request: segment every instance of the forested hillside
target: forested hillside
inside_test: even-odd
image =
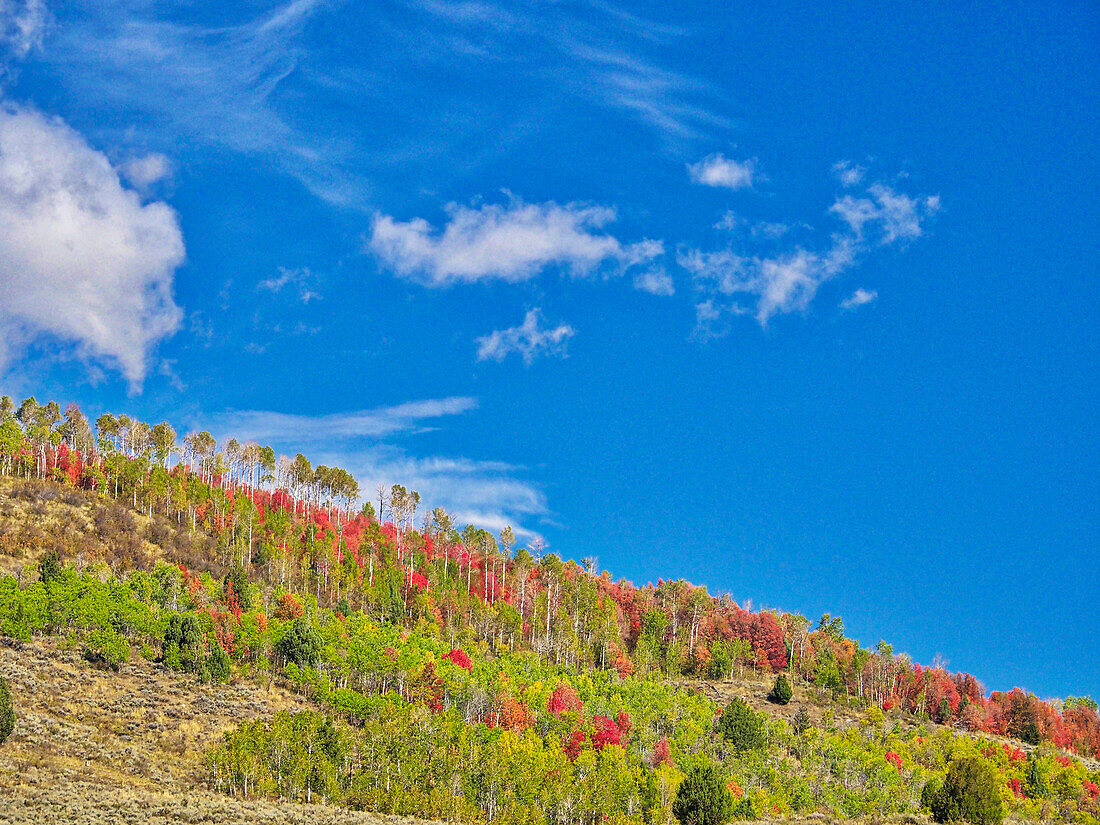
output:
[[[26,642],[50,635],[108,672],[135,658],[156,663],[205,683],[274,681],[294,689],[308,705],[238,726],[205,756],[205,782],[231,796],[281,798],[469,822],[670,822],[684,776],[714,765],[734,816],[751,819],[820,812],[855,818],[918,811],[952,764],[972,755],[990,768],[1001,807],[1021,817],[1089,823],[1100,817],[1100,717],[1087,696],[1047,702],[1018,689],[988,693],[976,677],[915,664],[882,641],[870,650],[847,638],[840,618],[748,610],[677,578],[642,587],[518,542],[510,528],[495,536],[475,525],[457,525],[445,510],[420,508],[420,495],[399,485],[364,494],[350,473],[232,439],[219,446],[206,431],[179,439],[173,427],[106,414],[90,423],[76,406],[0,400],[0,567],[0,635]]]

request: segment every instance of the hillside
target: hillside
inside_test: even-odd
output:
[[[47,639],[28,644],[6,638],[0,641],[0,674],[6,675],[16,699],[18,727],[0,750],[0,823],[142,823],[213,822],[224,823],[300,823],[304,825],[393,825],[416,822],[407,818],[361,814],[317,806],[235,799],[206,790],[205,754],[234,724],[270,717],[279,710],[302,710],[312,705],[280,687],[243,682],[232,686],[196,685],[194,679],[140,659],[122,666],[117,674],[92,668],[79,654]]]
[[[0,424],[0,676],[8,675],[18,711],[17,733],[2,747],[12,788],[47,788],[54,805],[85,793],[111,807],[114,787],[152,794],[150,805],[209,804],[214,818],[268,816],[330,815],[335,807],[471,822],[672,822],[672,803],[685,776],[702,765],[717,765],[740,818],[902,817],[920,812],[924,789],[965,756],[987,764],[1002,808],[1014,817],[1093,823],[1100,812],[1100,716],[1088,697],[1048,703],[1019,690],[987,693],[975,677],[916,665],[882,641],[871,651],[845,636],[841,619],[748,610],[680,579],[642,587],[516,543],[511,529],[496,536],[434,509],[415,530],[419,495],[396,484],[379,503],[358,505],[356,481],[339,468],[313,467],[303,455],[279,463],[266,448],[229,441],[221,452],[206,432],[187,437],[181,462],[173,429],[103,416],[96,437],[77,409],[28,402]],[[766,696],[779,676],[794,686],[791,704],[773,704]],[[746,700],[738,726],[723,720]]]

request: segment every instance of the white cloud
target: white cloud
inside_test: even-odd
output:
[[[0,0],[0,57],[6,49],[17,58],[25,58],[33,49],[41,47],[48,19],[45,0]]]
[[[171,178],[174,172],[174,165],[168,157],[159,153],[151,153],[143,156],[131,158],[122,164],[120,170],[126,179],[135,187],[140,190],[147,190],[158,182]]]
[[[839,305],[844,309],[853,309],[869,303],[877,299],[878,295],[877,291],[869,291],[862,288],[858,288],[846,299]]]
[[[421,217],[403,223],[383,214],[375,215],[368,244],[370,250],[395,273],[432,287],[489,280],[526,281],[547,268],[558,267],[576,276],[590,275],[609,265],[618,271],[647,262],[663,253],[661,241],[646,240],[628,245],[599,230],[615,219],[615,211],[607,207],[557,203],[527,204],[517,199],[506,205],[484,205],[478,208],[449,205],[450,220],[440,233]]]
[[[899,240],[911,240],[921,236],[923,223],[939,211],[940,201],[938,196],[911,198],[882,183],[876,183],[868,186],[869,197],[854,197],[849,194],[837,199],[830,211],[847,224],[856,237],[863,239],[866,230],[873,229],[877,234],[877,241],[882,244],[889,244]]]
[[[834,164],[832,168],[833,173],[842,185],[846,187],[850,187],[862,183],[865,177],[867,169],[862,166],[852,164],[850,161],[842,160]]]
[[[478,348],[477,357],[479,361],[492,360],[499,362],[513,352],[520,354],[527,367],[540,355],[558,355],[565,358],[567,341],[575,335],[575,330],[570,326],[563,324],[553,328],[541,326],[541,311],[536,308],[528,311],[522,324],[516,327],[494,331],[488,336],[477,338]]]
[[[635,275],[634,280],[634,287],[641,291],[660,296],[672,296],[675,292],[673,279],[663,267],[645,270]]]
[[[820,285],[833,277],[852,263],[854,250],[845,239],[838,238],[830,249],[822,255],[799,248],[776,257],[743,257],[728,251],[705,253],[693,249],[679,254],[678,263],[694,275],[698,284],[723,296],[746,294],[756,296],[756,318],[763,326],[774,314],[804,310],[814,298]],[[713,304],[706,309],[712,315],[715,309]],[[715,317],[703,319],[712,322]]]
[[[470,397],[451,397],[440,399],[429,399],[350,413],[310,416],[256,410],[234,411],[212,417],[212,427],[229,435],[273,444],[316,444],[336,440],[363,438],[379,438],[400,433],[423,431],[427,428],[425,421],[465,413],[478,407],[477,399]]]
[[[755,159],[740,161],[728,159],[719,153],[709,156],[698,162],[687,167],[692,181],[706,186],[736,189],[751,187],[755,173]]]
[[[861,255],[874,247],[907,242],[922,235],[924,223],[940,209],[938,196],[911,198],[882,183],[868,185],[865,196],[845,195],[837,198],[829,211],[845,224],[846,230],[833,234],[823,251],[814,251],[801,246],[769,255],[742,254],[731,248],[708,252],[690,248],[679,251],[677,262],[693,276],[696,286],[706,299],[697,303],[697,337],[713,337],[727,332],[730,316],[751,311],[762,326],[776,314],[804,311],[814,299],[821,285],[854,266]],[[752,235],[780,239],[788,227],[781,224],[755,224]],[[843,304],[847,309],[874,300],[876,293],[860,289]],[[720,225],[734,228],[745,224],[734,214],[728,213]],[[743,295],[756,303],[751,309],[741,303]]]
[[[184,245],[176,214],[165,202],[142,204],[138,194],[125,188],[105,155],[89,146],[82,136],[57,119],[49,119],[34,111],[0,105],[0,294],[0,331],[10,339],[25,343],[44,333],[75,344],[80,357],[101,359],[118,368],[135,389],[143,382],[154,345],[177,330],[182,315],[172,296],[174,272],[184,261]]]
[[[287,285],[293,285],[297,294],[298,299],[304,304],[308,304],[312,300],[320,299],[321,295],[311,287],[315,280],[314,273],[307,267],[292,269],[284,267],[278,267],[277,274],[258,282],[256,288],[279,294]]]

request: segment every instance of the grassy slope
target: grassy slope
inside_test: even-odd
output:
[[[74,653],[49,642],[0,644],[0,673],[8,678],[16,707],[17,728],[0,749],[0,823],[151,823],[188,822],[235,823],[355,823],[362,825],[416,822],[410,819],[358,813],[316,805],[237,800],[204,789],[203,755],[207,747],[240,721],[269,717],[279,710],[307,707],[305,700],[278,687],[243,683],[227,686],[203,686],[191,678],[137,658],[116,674],[96,670]]]

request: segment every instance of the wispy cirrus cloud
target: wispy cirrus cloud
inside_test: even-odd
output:
[[[340,466],[352,473],[359,483],[363,500],[375,499],[375,491],[380,485],[387,490],[396,482],[421,493],[421,514],[439,505],[448,510],[460,525],[470,523],[496,532],[511,525],[519,536],[532,539],[538,536],[536,524],[550,515],[546,496],[536,484],[524,478],[524,467],[501,461],[442,455],[415,455],[407,445],[415,436],[442,425],[446,419],[472,412],[479,406],[476,397],[454,397],[422,400],[356,412],[309,416],[258,410],[231,411],[199,421],[220,438],[252,439],[272,446],[279,453],[305,452],[313,463]]]
[[[367,243],[368,250],[395,273],[430,287],[495,280],[514,283],[528,280],[546,269],[557,268],[579,277],[609,268],[616,273],[650,261],[664,253],[663,243],[650,239],[628,244],[600,230],[615,219],[615,211],[609,207],[575,204],[560,205],[553,202],[529,204],[517,199],[505,205],[486,204],[476,208],[454,205],[448,206],[449,222],[439,231],[422,217],[402,222],[382,213],[375,216]]]
[[[507,329],[493,331],[490,335],[475,339],[478,345],[477,356],[478,361],[491,360],[501,362],[512,352],[520,355],[525,365],[530,366],[537,356],[554,356],[565,357],[567,343],[575,334],[573,327],[564,324],[554,327],[543,326],[541,312],[538,307],[527,312],[522,324]]]
[[[366,500],[379,485],[388,489],[393,483],[400,483],[408,489],[418,491],[422,497],[421,512],[426,513],[436,506],[444,507],[459,525],[472,524],[497,533],[509,525],[521,539],[530,541],[540,536],[536,525],[551,516],[546,496],[538,486],[522,477],[525,468],[501,462],[442,456],[415,457],[398,448],[383,445],[362,451],[328,456],[328,462],[346,467],[359,482]]]
[[[687,166],[690,178],[694,182],[705,186],[726,188],[734,190],[751,187],[756,173],[756,159],[748,159],[741,161],[726,158],[723,154],[717,153],[708,156],[700,161]]]
[[[82,360],[104,362],[121,372],[135,391],[143,384],[156,343],[176,332],[183,314],[173,299],[174,273],[184,260],[184,243],[176,212],[163,202],[143,203],[137,192],[125,188],[108,158],[62,121],[46,117],[33,110],[0,104],[0,296],[0,337],[6,339],[7,359],[41,336],[50,336],[71,348]]]
[[[713,85],[670,68],[673,48],[686,37],[683,28],[653,22],[606,3],[590,3],[579,14],[554,4],[411,0],[395,4],[350,4],[336,0],[291,0],[257,13],[255,4],[227,6],[214,21],[197,6],[131,0],[75,0],[58,8],[58,25],[51,28],[41,57],[72,94],[103,115],[100,130],[116,129],[115,143],[138,140],[127,126],[140,122],[142,146],[173,154],[213,147],[262,158],[266,165],[295,178],[320,198],[342,206],[364,208],[396,167],[432,170],[433,187],[457,159],[465,170],[507,149],[512,140],[531,132],[534,114],[564,107],[573,112],[592,105],[645,124],[661,145],[676,150],[730,128],[725,97]],[[442,88],[427,81],[443,73],[495,80],[505,70],[528,106],[467,93],[477,82]],[[21,0],[28,8],[41,6],[41,0]]]
[[[321,11],[338,4],[321,0],[293,0],[246,21],[223,25],[186,22],[185,14],[158,15],[162,8],[135,0],[76,3],[81,13],[55,28],[46,58],[57,68],[64,82],[96,105],[122,113],[124,122],[144,121],[146,133],[168,143],[200,143],[261,156],[326,200],[345,205],[361,202],[366,184],[341,163],[349,157],[347,144],[323,137],[315,129],[302,125],[278,99],[308,54],[301,39],[309,24]]]
[[[258,290],[268,291],[277,294],[281,293],[287,286],[293,291],[300,302],[306,304],[313,300],[320,299],[321,295],[314,288],[316,277],[314,273],[307,267],[294,268],[278,267],[277,273],[258,282],[256,286]]]
[[[477,409],[478,403],[476,398],[462,396],[409,402],[398,405],[354,412],[309,416],[257,410],[232,411],[213,416],[210,423],[213,428],[237,437],[281,444],[293,443],[314,444],[337,440],[389,437],[396,434],[421,431],[429,426],[426,422],[449,416],[459,415]]]
[[[845,194],[837,197],[827,213],[840,220],[844,228],[831,234],[824,248],[816,251],[801,245],[763,255],[740,251],[733,246],[708,252],[693,247],[679,250],[676,261],[692,275],[701,298],[696,303],[696,336],[704,339],[729,333],[731,318],[750,313],[764,326],[774,315],[807,310],[822,285],[855,266],[862,255],[877,247],[905,244],[921,236],[927,222],[941,209],[938,196],[911,197],[882,182],[871,183],[861,195]],[[874,299],[878,294],[860,290],[845,305],[848,309]],[[736,228],[740,222],[728,212],[724,228]],[[769,234],[772,240],[780,240],[787,229]]]

